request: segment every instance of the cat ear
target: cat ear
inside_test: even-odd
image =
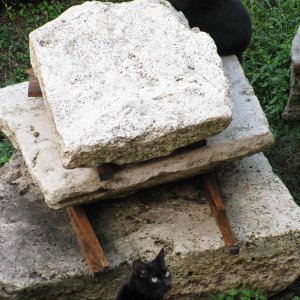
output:
[[[136,276],[141,276],[145,275],[146,271],[146,268],[144,263],[140,260],[137,260],[133,262],[133,274]]]
[[[163,247],[155,259],[156,261],[160,263],[161,266],[164,266],[165,264],[165,259],[164,261],[165,256],[165,252]]]

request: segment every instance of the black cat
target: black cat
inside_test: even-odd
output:
[[[169,269],[165,264],[164,258],[165,256],[164,249],[162,249],[156,258],[152,261],[147,262],[143,262],[139,260],[133,262],[132,272],[126,284],[122,286],[118,293],[116,300],[164,300],[164,294],[170,290],[171,286],[171,274]]]
[[[250,42],[252,34],[252,27],[250,15],[240,0],[168,0],[177,10],[182,11],[188,21],[191,28],[195,27],[199,27],[201,31],[209,33],[215,42],[219,55],[230,55],[235,54],[242,61],[242,54],[246,49]]]

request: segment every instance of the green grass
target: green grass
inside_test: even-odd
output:
[[[211,300],[259,300],[267,300],[267,298],[263,293],[262,291],[258,290],[254,290],[246,288],[240,288],[238,289],[234,288],[229,291],[225,293],[225,292],[219,294],[215,296],[210,296]]]
[[[288,94],[289,86],[290,51],[292,40],[297,29],[300,24],[300,1],[296,0],[250,1],[244,1],[251,14],[253,22],[253,36],[251,44],[245,56],[245,66],[246,73],[258,96],[270,122],[274,125],[280,121],[282,112],[285,106]]]
[[[239,288],[234,288],[227,292],[223,292],[216,295],[211,295],[209,298],[212,300],[265,300],[269,299],[264,295],[263,291],[259,290],[260,289],[254,290],[249,288],[243,287]],[[300,300],[300,297],[294,294],[296,293],[292,292],[289,292],[287,293],[282,293],[269,298],[271,300]]]
[[[7,138],[0,132],[0,167],[8,161],[12,155],[14,150],[11,144]]]
[[[72,4],[78,4],[84,1],[59,1],[55,0],[51,1],[36,1],[38,4],[23,2],[27,4],[20,3],[16,5],[10,4],[8,1],[0,0],[0,4],[2,1],[2,7],[0,20],[1,24],[0,29],[0,74],[1,76],[0,87],[2,87],[26,80],[26,77],[23,71],[30,65],[28,45],[28,36],[31,31],[37,28],[60,15],[64,11]]]
[[[244,57],[244,68],[247,76],[253,86],[270,123],[271,129],[276,138],[276,143],[266,154],[276,172],[285,183],[292,193],[297,203],[300,204],[299,166],[298,158],[300,146],[299,125],[293,125],[285,124],[281,119],[281,114],[287,101],[289,90],[290,47],[298,25],[300,25],[300,0],[243,0],[250,12],[253,22],[253,36],[251,44]],[[28,35],[30,31],[55,18],[70,6],[82,3],[85,0],[74,0],[60,1],[56,0],[34,1],[1,0],[0,16],[0,87],[2,87],[26,80],[24,70],[29,66]],[[12,152],[7,141],[2,139],[0,143],[1,150],[0,155],[0,162],[6,161]],[[116,0],[113,2],[121,2],[121,0]]]

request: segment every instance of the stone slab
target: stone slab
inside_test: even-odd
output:
[[[30,33],[30,53],[32,66],[41,86],[46,105],[53,121],[59,138],[63,163],[66,168],[83,167],[95,167],[105,163],[126,164],[168,155],[176,149],[190,144],[221,132],[229,125],[232,116],[229,86],[223,71],[221,60],[217,54],[214,42],[206,33],[190,29],[186,19],[165,0],[138,0],[120,4],[104,3],[95,1],[72,7],[55,20],[48,23]]]
[[[237,59],[233,56],[223,58],[223,62],[228,79],[231,84],[231,92],[233,99],[233,120],[228,128],[223,132],[207,140],[207,146],[192,150],[186,150],[168,157],[137,164],[133,164],[117,170],[114,174],[114,179],[101,182],[95,168],[79,168],[70,170],[64,169],[60,159],[59,148],[53,128],[41,99],[37,98],[28,99],[26,95],[28,83],[23,83],[5,88],[0,91],[0,129],[8,135],[16,147],[20,148],[32,176],[44,194],[47,205],[53,208],[61,208],[67,205],[86,203],[104,199],[123,196],[145,188],[187,177],[191,177],[208,171],[219,165],[262,151],[273,143],[273,138],[269,130],[268,124],[260,105],[249,84]]]
[[[283,118],[287,120],[300,120],[300,25],[292,44],[291,54],[292,58],[291,64],[290,83],[290,93],[287,105],[283,114]]]
[[[292,43],[291,56],[292,54],[292,60],[295,64],[297,66],[295,71],[298,75],[300,72],[300,24],[298,28],[298,29]]]
[[[64,212],[49,209],[39,197],[22,162],[22,156],[14,157],[10,163],[0,169],[0,229],[0,299],[37,299],[91,299],[108,300],[115,299],[116,293],[129,274],[131,262],[137,258],[152,259],[162,246],[166,246],[167,260],[173,275],[173,287],[167,299],[195,299],[213,292],[222,291],[243,285],[273,293],[288,287],[300,274],[300,208],[294,203],[290,194],[278,177],[274,175],[268,161],[261,153],[223,167],[218,174],[221,191],[234,230],[241,248],[240,256],[230,256],[225,248],[217,226],[203,195],[199,177],[158,187],[137,193],[129,197],[112,201],[103,201],[86,207],[89,217],[110,263],[110,270],[100,276],[96,282],[91,278]]]

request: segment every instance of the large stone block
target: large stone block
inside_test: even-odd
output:
[[[47,205],[54,208],[60,208],[67,205],[85,203],[98,200],[123,196],[145,188],[206,172],[217,166],[261,151],[273,143],[273,137],[269,130],[268,124],[260,105],[244,75],[242,68],[235,57],[225,57],[223,61],[228,79],[231,84],[231,92],[233,99],[233,120],[228,128],[223,132],[207,140],[207,146],[192,150],[187,150],[170,156],[138,164],[133,164],[117,170],[114,174],[114,179],[100,182],[96,169],[90,168],[65,169],[61,162],[58,145],[52,124],[49,119],[41,98],[27,99],[27,83],[23,83],[0,90],[0,129],[6,133],[12,140],[15,146],[20,148],[30,172],[44,194]]]
[[[213,41],[206,33],[190,29],[186,19],[165,0],[137,0],[120,4],[105,3],[94,1],[70,8],[58,18],[32,32],[30,36],[30,47],[31,63],[41,85],[46,105],[53,121],[59,138],[63,163],[66,168],[83,167],[93,167],[110,162],[121,164],[143,161],[170,154],[174,150],[221,132],[229,125],[232,115],[228,84]]]
[[[2,168],[0,174],[0,229],[0,299],[20,300],[59,299],[89,299],[110,300],[115,299],[116,291],[125,281],[130,271],[130,263],[137,258],[152,259],[162,246],[166,246],[167,260],[173,274],[173,287],[167,299],[196,299],[209,293],[226,290],[243,285],[273,293],[287,287],[300,275],[299,253],[300,239],[300,209],[294,202],[289,192],[280,180],[273,172],[265,157],[261,153],[222,168],[218,174],[218,179],[229,217],[241,247],[240,256],[230,256],[225,248],[218,228],[203,195],[199,177],[181,182],[174,183],[138,193],[122,200],[104,201],[87,207],[87,212],[110,263],[110,270],[102,274],[96,282],[90,277],[71,228],[66,219],[64,212],[51,210],[38,199],[37,192],[33,189],[29,176],[21,175],[24,169],[15,157],[10,164]]]
[[[283,118],[287,120],[300,120],[300,25],[297,32],[297,33],[293,41],[292,46],[291,54],[292,54],[291,70],[290,77],[290,93],[287,105],[283,114]]]

